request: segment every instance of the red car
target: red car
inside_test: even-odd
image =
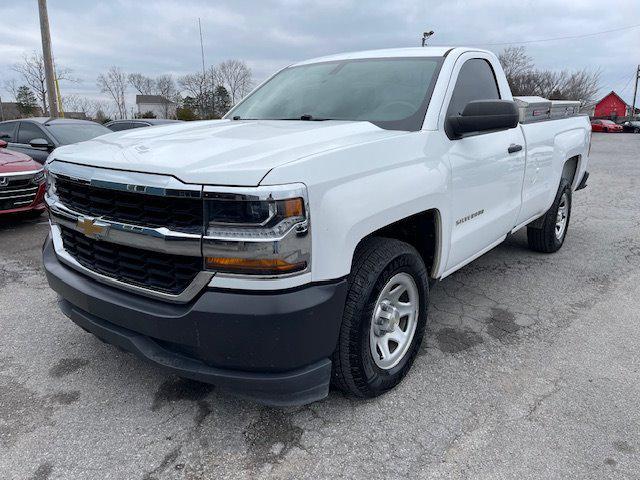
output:
[[[595,132],[615,132],[615,133],[623,131],[623,127],[617,124],[610,120],[592,120],[591,123],[592,131]]]
[[[0,140],[0,215],[11,213],[26,213],[41,214],[45,209],[44,199],[45,187],[45,176],[43,167],[28,156],[21,153],[6,150],[7,142]]]

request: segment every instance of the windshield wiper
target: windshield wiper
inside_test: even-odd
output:
[[[316,118],[309,114],[304,114],[299,117],[285,118],[242,118],[240,115],[232,117],[232,120],[270,120],[291,121],[297,120],[308,121],[321,121],[336,120],[329,118]]]
[[[277,120],[287,120],[291,121],[292,120],[313,121],[323,121],[334,120],[330,118],[316,118],[309,114],[304,114],[299,117],[288,118],[284,118],[276,119]]]

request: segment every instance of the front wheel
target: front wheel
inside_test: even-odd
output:
[[[364,241],[356,251],[349,280],[349,288],[337,347],[332,357],[333,365],[332,384],[341,390],[359,397],[375,397],[396,386],[408,372],[420,347],[426,324],[428,300],[428,278],[426,268],[418,252],[409,244],[393,239],[373,237]]]
[[[563,245],[568,230],[571,210],[571,184],[566,180],[562,180],[552,206],[540,220],[527,227],[527,233],[528,245],[532,250],[545,253],[552,253],[558,251]]]

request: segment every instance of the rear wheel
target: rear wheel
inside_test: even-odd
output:
[[[566,180],[562,180],[561,184],[551,207],[540,220],[527,227],[527,233],[528,245],[532,250],[545,253],[553,253],[560,249],[563,244],[569,225],[571,206],[571,184]]]
[[[399,240],[374,237],[364,241],[356,251],[349,280],[349,287],[338,344],[332,358],[333,364],[332,384],[347,393],[362,397],[375,397],[396,386],[408,372],[420,347],[426,324],[428,300],[428,278],[425,266],[418,252],[410,245]]]

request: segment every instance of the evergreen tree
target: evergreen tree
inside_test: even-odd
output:
[[[24,117],[32,116],[34,114],[37,107],[37,100],[35,94],[30,90],[28,86],[24,85],[18,88],[16,95],[16,105],[18,110],[20,114]]]
[[[220,118],[226,114],[232,106],[231,97],[227,89],[224,86],[220,85],[216,87],[214,95],[215,95],[215,107],[214,112],[216,117]]]

